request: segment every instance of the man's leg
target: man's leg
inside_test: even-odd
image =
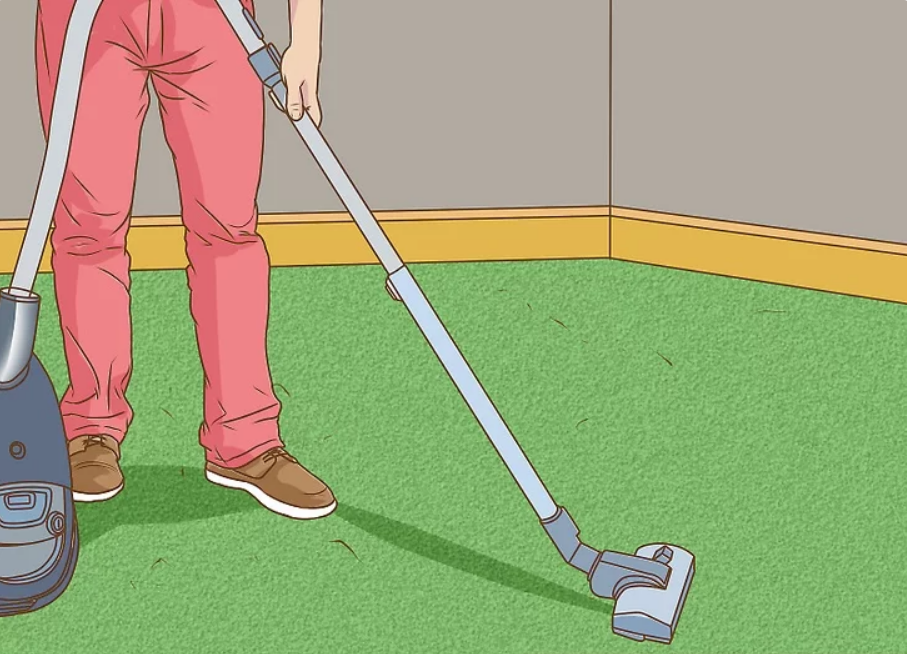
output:
[[[269,259],[263,240],[257,232],[257,198],[263,150],[263,91],[242,47],[215,3],[188,3],[171,0],[152,0],[159,8],[160,24],[151,30],[161,60],[151,68],[154,87],[159,99],[166,138],[174,156],[185,226],[191,308],[204,375],[204,418],[198,437],[207,454],[209,480],[250,491],[268,508],[293,517],[317,517],[333,510],[335,501],[328,487],[285,452],[277,424],[281,407],[274,393],[267,357],[266,343],[269,308]]]
[[[147,73],[141,69],[141,0],[121,2],[106,2],[100,7],[89,43],[69,159],[54,219],[51,241],[54,282],[70,382],[61,400],[64,428],[69,441],[74,490],[77,500],[90,501],[110,498],[123,487],[119,465],[119,448],[134,414],[125,396],[131,373],[131,347],[129,258],[124,247],[133,193],[141,127],[148,104]],[[36,35],[38,99],[44,132],[47,136],[66,27],[75,0],[53,1],[39,2]]]

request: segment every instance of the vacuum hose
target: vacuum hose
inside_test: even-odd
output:
[[[102,0],[76,0],[67,28],[55,91],[47,143],[37,192],[10,288],[0,289],[0,388],[7,388],[18,383],[25,377],[34,347],[40,298],[32,289],[46,244],[54,212],[57,205],[68,161],[87,48],[93,25]]]

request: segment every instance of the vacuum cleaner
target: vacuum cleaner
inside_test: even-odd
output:
[[[578,527],[568,512],[554,501],[466,360],[308,113],[295,121],[286,112],[287,91],[280,70],[281,54],[272,43],[266,43],[261,28],[239,0],[217,0],[219,7],[248,54],[248,60],[278,109],[287,116],[354,221],[387,274],[386,289],[393,299],[403,303],[531,506],[555,547],[568,564],[586,574],[593,594],[602,598],[616,600],[612,616],[612,629],[615,634],[639,641],[671,642],[689,591],[695,568],[695,556],[679,546],[662,543],[643,545],[633,554],[594,549],[580,540]]]
[[[68,24],[41,174],[28,224],[10,286],[0,290],[0,616],[11,616],[32,612],[50,604],[63,594],[73,577],[78,557],[79,539],[66,440],[57,395],[48,374],[34,352],[41,296],[32,291],[50,229],[68,160],[88,41],[101,0],[77,0]]]

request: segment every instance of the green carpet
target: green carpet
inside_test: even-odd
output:
[[[571,511],[590,545],[630,552],[643,543],[667,540],[694,551],[699,567],[673,645],[636,644],[610,633],[611,602],[592,598],[583,575],[564,564],[401,304],[387,297],[379,267],[275,269],[269,345],[275,386],[284,406],[281,427],[291,450],[331,484],[342,506],[333,517],[309,523],[280,519],[240,492],[220,489],[204,482],[197,429],[201,416],[201,376],[183,272],[133,274],[134,374],[129,396],[137,415],[124,449],[126,491],[108,504],[79,507],[83,543],[75,579],[60,600],[36,613],[0,621],[0,650],[18,654],[172,652],[454,652],[499,653],[686,652],[890,652],[907,650],[907,625],[901,606],[907,579],[900,557],[907,534],[903,380],[907,379],[907,306],[611,261],[416,265],[412,269],[557,500]],[[37,289],[45,297],[37,351],[61,392],[67,380],[49,277],[41,276]]]

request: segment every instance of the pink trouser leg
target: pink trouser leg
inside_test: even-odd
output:
[[[166,138],[176,166],[189,265],[187,274],[200,358],[204,372],[204,418],[198,437],[209,461],[229,467],[240,467],[270,448],[282,445],[278,429],[279,403],[273,391],[266,350],[269,303],[269,257],[257,229],[257,198],[263,152],[263,87],[247,61],[247,55],[214,1],[151,0],[150,54],[152,83],[159,99]]]
[[[69,161],[55,215],[51,242],[55,289],[70,381],[60,404],[67,438],[93,433],[107,433],[122,442],[133,415],[125,394],[132,370],[131,347],[129,258],[124,247],[132,199],[141,127],[148,104],[147,73],[141,69],[145,6],[141,0],[119,0],[102,4],[89,45]],[[74,0],[40,0],[36,30],[36,57],[39,108],[46,138],[65,31]]]

